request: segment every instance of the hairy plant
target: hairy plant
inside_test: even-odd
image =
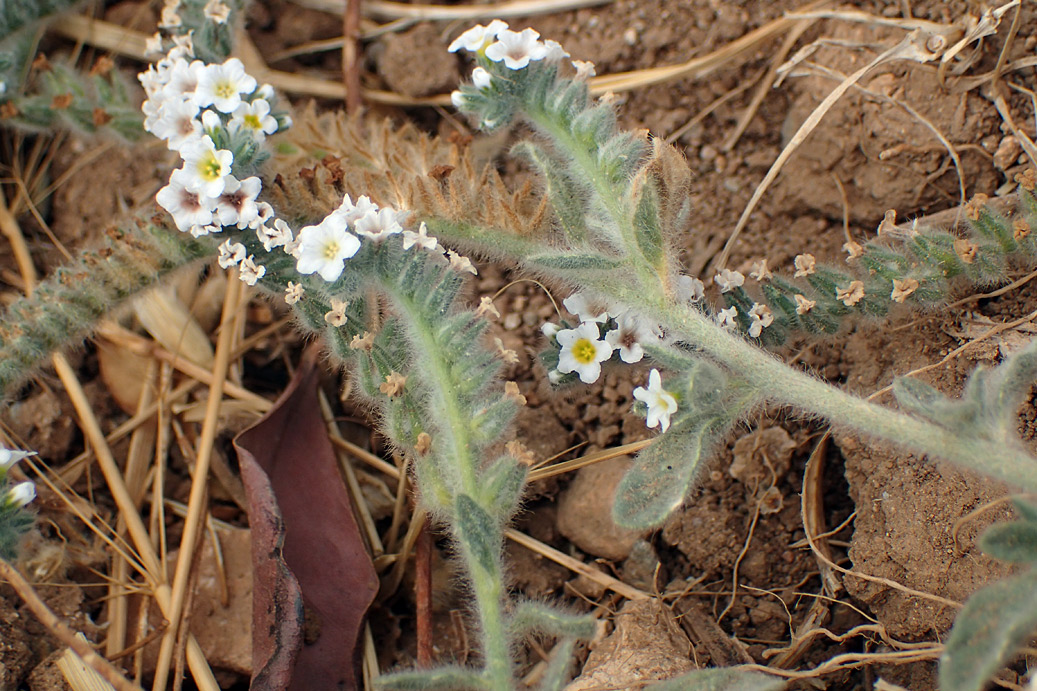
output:
[[[569,307],[580,322],[550,326],[545,360],[556,382],[596,379],[603,359],[655,364],[648,387],[635,390],[639,409],[664,432],[639,455],[620,487],[613,514],[622,526],[655,527],[684,500],[717,439],[762,402],[782,404],[919,452],[958,463],[1030,490],[1037,490],[1037,465],[1015,434],[1016,413],[1037,373],[1037,345],[1028,346],[996,368],[975,373],[960,400],[949,400],[918,382],[900,379],[894,388],[906,414],[868,403],[785,365],[759,347],[793,330],[830,334],[851,313],[883,315],[891,300],[934,305],[946,300],[953,281],[997,282],[1009,262],[1032,263],[1033,198],[1023,189],[1021,215],[1005,220],[974,205],[973,232],[967,239],[928,229],[851,250],[859,269],[823,268],[805,259],[796,266],[804,282],[776,279],[760,267],[761,297],[753,298],[736,271],[715,277],[730,306],[714,310],[703,303],[701,282],[681,271],[677,250],[687,222],[690,175],[680,156],[663,142],[618,129],[613,105],[589,98],[585,62],[568,67],[563,49],[497,22],[465,33],[455,44],[475,54],[474,82],[455,93],[455,103],[488,131],[521,120],[535,135],[512,149],[541,174],[542,188],[510,192],[492,170],[475,166],[466,151],[413,130],[350,120],[309,119],[268,163],[263,140],[290,122],[270,114],[272,92],[255,84],[225,50],[219,20],[204,16],[215,28],[194,33],[194,49],[211,64],[188,67],[181,41],[160,68],[141,77],[149,92],[147,127],[181,153],[183,164],[157,198],[181,232],[158,220],[133,223],[113,235],[113,246],[56,275],[6,314],[0,337],[0,384],[6,395],[53,349],[84,334],[107,308],[157,281],[161,274],[213,252],[246,283],[292,305],[300,330],[323,337],[334,363],[355,368],[354,386],[397,451],[411,460],[423,504],[452,534],[471,594],[481,657],[475,666],[393,673],[379,679],[382,688],[514,688],[513,647],[530,632],[556,636],[561,642],[541,688],[562,688],[575,640],[593,635],[593,623],[542,604],[513,602],[507,596],[501,561],[503,530],[518,505],[527,473],[521,448],[508,432],[518,404],[500,380],[496,353],[485,345],[483,317],[461,303],[462,274],[476,270],[460,251],[509,261],[582,293]],[[746,688],[753,680],[714,673],[688,680],[702,688]],[[183,131],[162,119],[188,101],[197,106]],[[188,90],[172,76],[177,69],[198,69],[197,91]],[[1001,648],[1017,644],[1029,620],[1019,620]],[[1022,585],[999,602],[1021,597]],[[300,171],[300,160],[321,161]]]

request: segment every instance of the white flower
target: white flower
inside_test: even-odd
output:
[[[714,282],[719,286],[722,293],[730,291],[734,288],[740,287],[744,284],[745,276],[737,271],[733,271],[729,269],[724,269],[714,277]]]
[[[251,229],[255,229],[264,224],[274,216],[274,209],[269,203],[260,201],[261,202],[257,202],[257,208],[258,216],[247,226]],[[288,228],[286,224],[284,228]],[[290,230],[289,232],[289,240],[290,238]]]
[[[285,246],[293,241],[293,234],[289,226],[283,219],[278,218],[273,221],[273,230],[265,225],[261,225],[256,228],[257,236],[262,243],[265,250],[269,252],[275,248]]]
[[[5,472],[17,462],[29,456],[35,455],[35,452],[31,452],[0,447],[0,474]]]
[[[398,234],[403,231],[402,226],[398,223],[396,212],[390,208],[383,208],[377,211],[371,210],[355,222],[354,229],[357,234],[370,238],[373,242],[380,242],[390,235]]]
[[[456,52],[462,48],[470,52],[477,52],[482,50],[497,37],[500,32],[508,28],[508,24],[500,20],[494,19],[488,26],[479,25],[472,27],[463,33],[449,45],[448,52]]]
[[[488,71],[481,67],[474,67],[472,74],[472,80],[473,84],[476,88],[483,89],[487,88],[491,85],[492,77]]]
[[[462,92],[458,90],[451,91],[451,104],[457,109],[463,109],[465,105],[466,101],[466,97]]]
[[[219,254],[218,259],[218,263],[220,267],[226,269],[239,264],[246,258],[247,250],[244,245],[227,239],[219,246],[218,250]]]
[[[546,49],[546,53],[544,57],[545,61],[552,62],[558,62],[565,58],[571,57],[570,55],[557,41],[551,40],[544,40],[544,46]]]
[[[216,132],[222,130],[223,126],[223,121],[219,114],[212,110],[206,109],[201,112],[201,122],[204,133],[211,137],[215,136]]]
[[[36,498],[36,492],[34,484],[30,481],[26,481],[18,484],[8,490],[6,498],[7,503],[19,506],[25,506]]]
[[[147,38],[145,42],[145,55],[153,55],[164,54],[162,34],[157,32]]]
[[[758,303],[754,303],[753,307],[749,310],[748,315],[751,320],[748,333],[752,338],[758,338],[761,334],[763,329],[769,326],[773,323],[774,319],[773,313],[768,306]]]
[[[179,169],[172,172],[169,183],[156,194],[156,202],[170,213],[178,229],[183,232],[187,232],[195,226],[206,226],[212,223],[215,200],[198,192],[188,189],[188,185],[193,179],[192,175],[183,169]]]
[[[296,304],[301,298],[304,292],[304,289],[302,285],[289,281],[286,288],[285,302],[290,305]]]
[[[550,339],[555,337],[561,328],[558,324],[551,322],[545,322],[541,327],[541,332],[546,338]]]
[[[170,99],[175,98],[182,99],[187,98],[194,99],[199,80],[205,71],[205,64],[198,60],[194,60],[189,62],[185,59],[178,59],[173,62],[165,77],[165,81],[162,91],[163,96]]]
[[[206,235],[219,233],[223,231],[223,227],[219,225],[202,225],[196,224],[191,227],[189,232],[193,237],[198,238]]]
[[[344,220],[346,224],[353,224],[358,220],[370,213],[377,212],[379,207],[371,201],[369,197],[365,195],[360,196],[355,205],[347,193],[343,199],[339,207],[331,213],[339,216]]]
[[[573,60],[572,64],[576,71],[575,80],[579,81],[583,81],[596,75],[595,66],[593,62],[580,60]]]
[[[486,48],[485,53],[486,57],[495,62],[503,61],[506,67],[513,70],[523,69],[532,61],[544,59],[548,52],[547,47],[538,40],[540,33],[530,28],[525,28],[521,33],[503,29],[497,36],[497,41]]]
[[[559,384],[561,380],[564,375],[556,369],[548,372],[548,379],[551,384],[555,385]]]
[[[660,337],[649,329],[641,318],[634,314],[627,312],[616,318],[617,328],[606,332],[605,340],[614,348],[619,350],[620,359],[624,362],[630,364],[638,362],[643,358],[644,354],[642,343],[649,341],[659,341]]]
[[[192,101],[181,99],[167,99],[160,107],[156,118],[151,121],[146,129],[160,139],[166,140],[169,150],[180,150],[187,143],[202,136],[202,123],[197,119],[198,107]]]
[[[405,251],[416,245],[426,250],[433,251],[438,247],[438,243],[437,238],[427,235],[427,225],[422,221],[417,232],[407,230],[403,231],[403,237],[402,246]]]
[[[191,29],[188,33],[171,36],[175,46],[169,51],[169,56],[173,57],[182,58],[190,57],[194,56],[194,50],[193,39],[194,29]]]
[[[331,214],[318,225],[303,227],[298,234],[299,245],[297,251],[297,271],[303,275],[317,273],[327,282],[332,282],[338,279],[344,269],[345,260],[353,256],[360,248],[360,241],[346,230],[346,224],[340,215]]]
[[[634,389],[633,396],[638,400],[646,404],[648,408],[646,424],[649,428],[659,426],[662,433],[666,432],[670,424],[670,417],[678,408],[675,397],[670,393],[662,388],[660,375],[657,369],[651,369],[649,376],[649,388],[639,387]]]
[[[795,270],[794,277],[804,277],[815,273],[816,269],[816,258],[811,254],[803,254],[795,256],[794,263]]]
[[[243,102],[233,111],[232,116],[228,124],[228,128],[232,133],[242,129],[250,132],[256,141],[264,141],[266,134],[272,134],[278,130],[276,119],[270,115],[270,103],[263,99],[256,99],[250,103]]]
[[[609,317],[608,311],[602,311],[596,314],[597,308],[588,304],[587,296],[583,293],[577,292],[562,300],[564,308],[572,314],[578,316],[582,322],[587,322],[604,323]]]
[[[577,372],[582,382],[589,384],[597,380],[600,375],[602,361],[608,360],[611,356],[614,347],[600,338],[598,326],[593,322],[585,322],[574,329],[559,330],[556,335],[557,342],[562,346],[559,356],[558,370],[562,373]]]
[[[773,279],[773,274],[767,265],[768,261],[765,257],[753,263],[750,278],[761,282]]]
[[[242,261],[239,266],[239,279],[250,286],[254,286],[260,278],[264,276],[266,272],[265,266],[256,264],[254,260],[254,255],[250,255]]]
[[[452,250],[447,250],[446,255],[452,268],[459,273],[467,272],[473,275],[478,275],[478,271],[468,257],[459,254]]]
[[[260,179],[256,175],[240,181],[228,174],[224,191],[217,199],[216,213],[219,219],[220,224],[224,226],[236,225],[239,229],[243,229],[259,216],[259,212],[256,200],[262,186]]]
[[[677,279],[675,290],[675,296],[679,302],[696,302],[700,300],[704,297],[704,284],[700,279],[685,275],[680,275]]]
[[[188,174],[186,186],[193,191],[210,198],[215,198],[224,192],[234,155],[228,150],[217,150],[211,138],[206,135],[183,144],[180,152],[184,162],[183,170]]]
[[[245,72],[242,62],[237,58],[231,58],[219,65],[207,65],[199,80],[195,96],[200,107],[212,106],[224,113],[232,113],[241,102],[241,94],[251,94],[256,88],[257,84],[256,80]]]
[[[230,8],[225,4],[219,0],[209,0],[204,7],[203,13],[206,18],[218,24],[223,24],[228,21],[230,14]]]
[[[736,318],[737,314],[737,309],[733,306],[726,309],[720,310],[716,315],[719,326],[723,328],[732,328],[737,326]]]

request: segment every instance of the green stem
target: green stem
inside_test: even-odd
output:
[[[435,441],[444,443],[444,456],[455,459],[447,465],[457,468],[460,474],[462,492],[477,497],[476,461],[472,456],[469,429],[470,422],[462,412],[457,398],[450,393],[458,388],[451,374],[451,365],[444,357],[435,335],[436,325],[428,322],[423,312],[412,296],[400,290],[392,280],[383,279],[382,286],[386,293],[391,296],[396,308],[410,326],[415,348],[424,354],[424,361],[429,367],[422,374],[428,378],[429,410],[438,412],[441,421],[438,431],[440,438]]]
[[[929,454],[982,472],[1031,491],[1037,491],[1037,476],[1034,459],[1020,446],[994,445],[990,440],[966,438],[949,433],[947,429],[918,418],[861,399],[789,366],[770,354],[748,343],[742,338],[716,326],[708,317],[690,307],[674,307],[657,314],[662,324],[724,365],[771,401],[825,417],[832,423],[899,444],[919,454]]]
[[[495,571],[488,571],[470,554],[468,549],[463,549],[466,567],[471,577],[482,640],[484,663],[484,674],[489,688],[502,691],[514,688],[514,678],[512,670],[512,653],[510,649],[510,640],[505,625],[502,604],[504,600],[503,576],[499,568],[499,561],[494,561]]]

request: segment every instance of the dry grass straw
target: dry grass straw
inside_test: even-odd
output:
[[[163,638],[156,668],[153,689],[160,691],[165,690],[168,673],[184,612],[184,604],[195,555],[199,542],[201,524],[207,514],[207,490],[210,464],[219,422],[219,411],[236,335],[233,325],[243,306],[242,300],[243,286],[235,270],[227,273],[227,286],[221,319],[221,328],[218,338],[205,418],[198,443],[188,507],[188,513],[183,529],[180,550],[172,583],[171,603],[165,617],[172,623]]]
[[[53,365],[70,398],[85,436],[94,450],[95,456],[135,547],[145,576],[164,615],[168,615],[171,603],[171,591],[165,581],[165,574],[127,485],[79,380],[64,355],[57,353],[52,356]],[[187,654],[192,673],[200,689],[204,691],[218,691],[218,686],[203,653],[194,638],[190,637],[187,642]],[[14,246],[25,245],[25,239],[14,217],[9,214],[0,219],[5,225],[3,230]],[[19,264],[27,293],[31,293],[36,280],[36,274],[26,247],[24,256],[29,258],[25,264]],[[47,627],[57,635],[57,629]],[[88,662],[93,658],[84,657]]]

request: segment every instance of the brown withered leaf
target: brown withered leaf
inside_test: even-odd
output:
[[[254,573],[252,689],[346,690],[359,688],[356,665],[362,622],[378,588],[377,577],[353,514],[350,498],[339,474],[336,458],[318,405],[316,353],[311,351],[281,398],[266,416],[234,439],[248,499]]]

